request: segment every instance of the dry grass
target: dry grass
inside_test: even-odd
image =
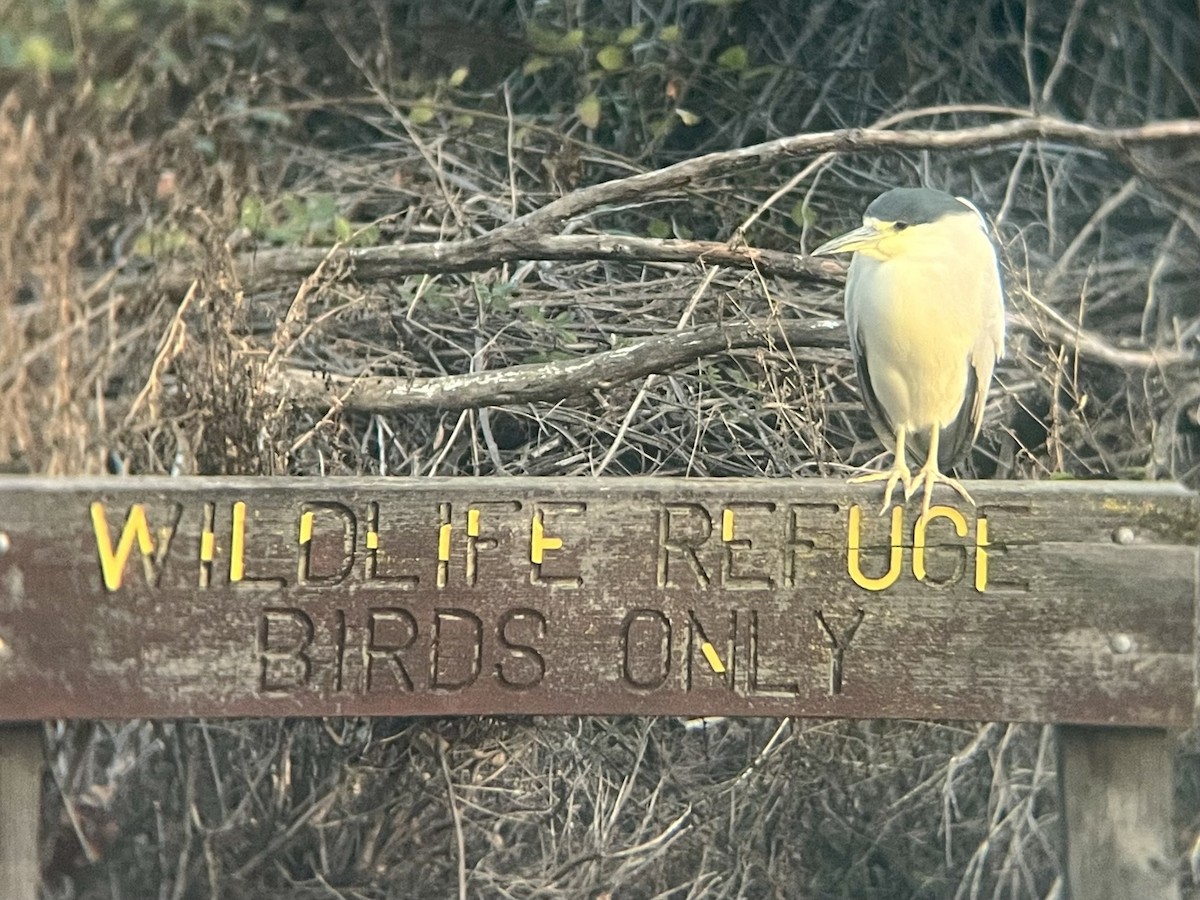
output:
[[[375,228],[383,240],[408,242],[473,236],[582,185],[792,131],[873,123],[904,112],[912,125],[947,128],[991,119],[973,103],[1045,108],[1100,125],[1197,114],[1200,31],[1194,9],[1164,1],[1045,10],[1035,22],[1013,19],[1021,5],[960,3],[903,13],[897,5],[818,3],[802,18],[745,5],[611,3],[583,12],[524,3],[463,5],[454,28],[419,6],[369,4],[347,14],[294,8],[282,24],[258,26],[259,7],[221,6],[245,31],[193,14],[132,40],[123,74],[80,68],[77,78],[16,85],[0,107],[0,467],[42,473],[557,474],[836,477],[880,452],[861,412],[847,354],[776,347],[705,359],[685,370],[558,403],[393,417],[282,405],[261,391],[274,366],[432,376],[586,353],[690,323],[839,315],[837,293],[727,270],[611,263],[519,263],[482,273],[369,281],[331,265],[282,290],[239,277],[232,258],[253,246],[243,202],[255,197],[291,243],[331,244],[334,235],[316,213],[289,212],[288,197],[327,198],[353,229]],[[1027,726],[726,720],[695,728],[673,720],[389,720],[67,725],[53,731],[55,786],[48,837],[48,896],[89,898],[688,897],[1024,898],[1054,896],[1056,798],[1046,732]],[[1192,278],[1200,258],[1200,200],[1174,156],[1118,160],[1066,146],[1021,144],[972,153],[844,156],[759,170],[568,223],[571,231],[671,231],[723,241],[752,216],[751,244],[793,250],[851,223],[883,184],[924,181],[970,195],[994,215],[1014,311],[1037,325],[1055,313],[1122,348],[1197,350],[1200,313]],[[1091,362],[1065,350],[1048,324],[1010,343],[973,471],[992,478],[1173,476],[1200,486],[1196,374]],[[551,30],[644,27],[626,70],[601,76],[586,53],[523,75],[530,22]],[[1200,826],[1194,755],[1181,750],[1180,834],[1189,841]],[[589,85],[603,101],[600,127],[584,128],[573,108]],[[190,273],[186,294],[163,290],[156,276],[170,258]],[[755,75],[714,62],[730,44],[745,44]],[[808,162],[814,164],[772,211],[763,202]],[[136,81],[123,103],[87,84],[93,74],[101,87]],[[462,63],[472,74],[459,88],[446,79]],[[680,43],[650,39],[679,24]],[[673,103],[704,117],[688,128]],[[162,68],[164,46],[180,61]]]

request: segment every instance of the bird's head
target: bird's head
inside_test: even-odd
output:
[[[983,228],[983,219],[977,208],[967,200],[936,190],[925,188],[896,188],[883,193],[868,206],[864,214],[862,226],[828,241],[812,251],[812,256],[859,252],[876,259],[885,260],[910,253],[941,240],[947,225],[960,226],[966,216]]]

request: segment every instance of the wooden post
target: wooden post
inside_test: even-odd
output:
[[[1069,900],[1180,900],[1171,827],[1172,791],[1172,742],[1166,729],[1071,726],[1058,727],[1059,777],[1063,815],[1063,869]]]
[[[40,881],[38,845],[43,757],[41,725],[36,723],[0,727],[0,896],[8,900],[36,900]]]

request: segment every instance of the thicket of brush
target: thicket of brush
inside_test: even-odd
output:
[[[474,271],[383,276],[333,253],[293,278],[256,270],[256,258],[310,260],[314,248],[476,239],[582,187],[788,134],[863,126],[949,130],[1041,113],[1106,129],[1198,114],[1200,33],[1195,6],[1169,0],[1059,4],[848,2],[810,3],[477,0],[435,4],[113,0],[13,10],[0,44],[0,469],[46,473],[842,476],[881,452],[861,409],[847,351],[798,346],[769,334],[760,348],[710,354],[661,375],[537,402],[379,413],[354,402],[293,403],[277,386],[297,371],[429,378],[574,358],[684,327],[840,316],[837,280],[632,258],[514,259]],[[1053,896],[1057,882],[1053,752],[1038,727],[890,722],[602,720],[396,720],[79,724],[49,730],[55,781],[47,803],[47,896],[67,898],[346,897],[801,897],[909,898]],[[728,241],[796,253],[851,225],[884,186],[925,183],[971,197],[992,217],[1006,267],[1012,330],[971,472],[993,478],[1171,477],[1200,484],[1200,294],[1200,151],[1187,140],[1117,154],[1083,141],[1051,141],[781,158],[573,214],[546,233]],[[1200,828],[1196,762],[1181,749],[1180,852]]]

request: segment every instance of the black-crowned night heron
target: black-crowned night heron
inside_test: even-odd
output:
[[[902,483],[907,501],[920,485],[923,491],[922,511],[927,514],[934,484],[946,483],[969,502],[975,503],[961,483],[942,472],[964,459],[979,432],[994,365],[1003,354],[1004,306],[997,257],[980,211],[968,201],[940,191],[923,188],[900,188],[887,191],[867,206],[861,227],[817,247],[813,256],[852,251],[845,290],[845,317],[863,399],[875,432],[896,457],[890,471],[859,476],[851,481],[887,481],[882,513],[888,509],[895,486]],[[906,449],[912,443],[924,461],[915,478],[906,463]]]

